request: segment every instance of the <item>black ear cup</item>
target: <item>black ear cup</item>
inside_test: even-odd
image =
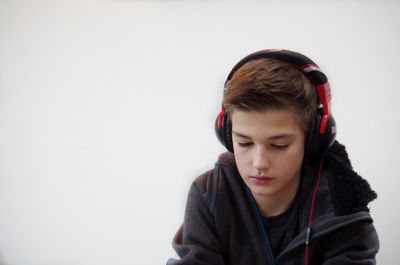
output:
[[[228,151],[233,152],[232,130],[231,122],[229,117],[227,113],[224,113],[222,120],[220,116],[218,116],[215,122],[215,131],[218,139],[221,143],[223,145],[227,148]]]
[[[332,115],[329,116],[324,134],[320,132],[321,123],[323,115],[323,110],[319,107],[316,117],[311,126],[306,137],[305,152],[306,156],[317,156],[322,154],[328,147],[332,145],[335,139],[336,135],[336,123]]]

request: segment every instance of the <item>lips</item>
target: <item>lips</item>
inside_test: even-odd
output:
[[[258,185],[266,184],[270,183],[273,179],[273,178],[266,176],[251,176],[250,179],[253,183],[260,184]]]

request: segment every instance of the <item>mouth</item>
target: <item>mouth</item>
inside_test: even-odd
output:
[[[256,184],[262,185],[263,184],[267,184],[271,182],[272,180],[273,182],[273,178],[266,176],[251,176],[249,177],[250,181],[251,181]]]

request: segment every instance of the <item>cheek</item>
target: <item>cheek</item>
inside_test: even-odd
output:
[[[296,172],[300,170],[301,168],[304,156],[304,149],[303,147],[299,147],[291,150],[284,156],[280,157],[279,163],[280,163],[281,168],[285,170],[285,171]]]
[[[234,154],[236,164],[240,174],[243,175],[247,166],[246,166],[249,162],[249,157],[239,151],[235,151]]]

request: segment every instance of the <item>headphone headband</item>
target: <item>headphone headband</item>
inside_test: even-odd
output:
[[[267,49],[250,54],[239,61],[232,69],[227,78],[228,82],[232,77],[235,72],[246,63],[252,61],[259,59],[265,58],[269,58],[274,59],[285,62],[290,64],[308,76],[314,84],[318,85],[323,84],[327,82],[327,78],[324,73],[321,72],[317,64],[309,58],[302,54],[295,52],[287,50]]]
[[[309,58],[302,54],[287,50],[266,49],[268,50],[262,50],[251,54],[245,57],[236,64],[230,72],[225,83],[225,90],[228,89],[228,85],[235,72],[246,63],[252,61],[259,59],[275,59],[287,63],[291,65],[305,75],[315,87],[318,98],[318,103],[322,105],[323,115],[319,130],[321,134],[325,133],[327,127],[328,119],[331,114],[331,99],[330,86],[328,82],[328,78],[326,76],[320,69],[318,65]]]

